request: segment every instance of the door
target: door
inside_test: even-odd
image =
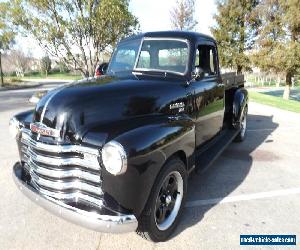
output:
[[[217,52],[215,45],[199,45],[196,50],[195,67],[200,67],[204,72],[204,77],[198,81],[193,82],[191,86],[193,89],[193,117],[195,121],[196,135],[196,147],[198,147],[212,139],[223,127],[224,109],[224,86],[221,81],[218,67]]]

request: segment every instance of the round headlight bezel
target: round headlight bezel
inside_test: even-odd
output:
[[[17,117],[12,117],[9,122],[9,132],[12,138],[17,138],[18,135],[21,128],[21,124],[20,123],[16,118]]]
[[[117,176],[115,175],[120,175],[124,174],[127,170],[127,155],[124,149],[124,148],[119,142],[115,141],[110,141],[104,145],[101,151],[101,154],[102,162],[106,170],[111,174]],[[119,156],[121,161],[121,165],[119,166],[113,166],[109,165],[109,163],[105,158],[108,156],[104,155],[107,153],[106,150],[112,150],[112,149],[116,151],[113,153],[118,153]]]

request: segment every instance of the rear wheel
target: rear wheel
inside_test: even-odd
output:
[[[247,116],[248,110],[246,106],[242,115],[242,119],[240,125],[240,130],[239,134],[236,137],[234,141],[236,142],[240,142],[244,141],[245,137],[246,137],[247,125]]]
[[[182,211],[185,202],[187,187],[187,175],[185,166],[181,160],[177,158],[174,158],[166,163],[161,172],[158,176],[146,206],[139,220],[139,226],[137,232],[138,234],[147,239],[155,242],[164,241],[168,239],[175,229]]]

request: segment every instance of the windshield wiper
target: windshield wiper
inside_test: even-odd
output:
[[[145,75],[158,76],[162,76],[167,77],[169,75],[181,76],[181,74],[176,72],[168,71],[152,70],[137,70],[133,69],[132,72],[133,74],[138,75]]]
[[[135,70],[132,70],[132,74],[137,75],[144,75],[144,72],[139,71]]]

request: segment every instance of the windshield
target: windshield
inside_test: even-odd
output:
[[[108,73],[113,73],[113,74],[117,72],[133,70],[136,60],[137,55],[140,47],[141,40],[132,40],[134,41],[124,42],[119,44],[116,50],[113,55],[108,68]]]
[[[152,71],[171,72],[180,74],[184,74],[186,72],[188,63],[188,45],[186,41],[171,39],[144,39],[140,52],[138,56],[138,52],[140,45],[140,40],[135,40],[120,44],[117,48],[113,56],[109,67],[108,72],[114,73],[124,71],[130,71],[134,70],[143,71]]]

